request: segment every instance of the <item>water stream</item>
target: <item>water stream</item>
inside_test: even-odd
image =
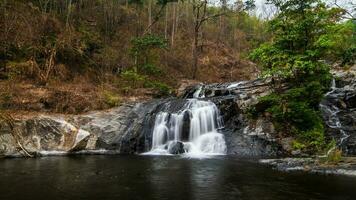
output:
[[[340,134],[339,138],[337,142],[337,146],[342,147],[344,143],[350,136],[343,128],[344,128],[342,124],[339,115],[339,113],[343,111],[337,106],[337,101],[344,95],[342,91],[344,89],[336,87],[336,82],[333,78],[331,86],[331,90],[327,93],[325,95],[325,99],[329,100],[327,101],[323,101],[320,105],[320,109],[322,112],[325,119],[325,122],[327,126],[333,129],[338,130]],[[347,151],[347,148],[343,150]]]

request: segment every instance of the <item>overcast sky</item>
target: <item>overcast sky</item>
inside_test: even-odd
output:
[[[343,6],[347,4],[351,5],[351,3],[352,1],[355,5],[356,3],[356,1],[354,0],[337,0],[337,1],[340,5],[344,5]],[[264,4],[266,1],[267,0],[255,0],[256,4],[256,5],[260,6]],[[324,1],[329,3],[331,2],[334,2],[334,0],[326,0]]]
[[[336,0],[337,3],[340,6],[346,9],[355,17],[356,15],[356,0]],[[266,6],[266,1],[268,0],[255,0],[256,4],[256,11],[255,11],[257,16],[262,15],[263,15],[263,10],[262,12],[264,6]],[[330,5],[334,5],[335,1],[335,0],[323,0]],[[268,5],[267,6],[268,8]]]
[[[347,9],[355,15],[356,4],[356,0],[337,0],[338,5],[339,5]],[[261,8],[265,5],[266,1],[267,0],[255,0],[257,9],[256,10],[257,14],[261,13]],[[335,0],[326,0],[323,2],[328,2],[326,3],[331,4],[335,2]],[[353,3],[354,5],[351,4]]]
[[[338,5],[339,5],[347,9],[349,12],[354,14],[355,17],[356,13],[356,0],[337,0]],[[269,6],[271,5],[267,5],[265,4],[267,0],[255,0],[256,6],[254,13],[258,16],[264,15],[263,9],[267,10],[267,12],[269,12],[271,8]],[[329,4],[331,4],[336,1],[334,0],[323,0]],[[235,0],[227,0],[231,2],[231,3],[237,1]],[[219,2],[219,0],[214,0],[211,2]],[[351,4],[353,3],[354,5]]]

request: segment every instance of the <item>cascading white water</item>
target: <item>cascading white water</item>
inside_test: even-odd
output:
[[[194,156],[198,156],[224,154],[226,153],[226,146],[224,136],[219,131],[223,125],[219,111],[216,105],[209,101],[203,101],[195,99],[189,99],[180,112],[174,113],[160,112],[156,117],[153,131],[152,148],[150,152],[144,154],[169,154],[171,147],[178,142],[182,142],[184,149],[186,155]],[[189,130],[183,130],[189,128]]]

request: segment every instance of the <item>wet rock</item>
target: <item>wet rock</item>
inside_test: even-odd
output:
[[[343,158],[341,162],[337,163],[328,164],[322,156],[318,158],[294,158],[272,159],[263,159],[259,160],[260,163],[272,166],[278,170],[283,171],[303,171],[312,173],[325,174],[333,174],[351,176],[356,176],[356,157],[349,157]]]
[[[185,153],[184,145],[183,143],[179,141],[174,141],[176,142],[171,142],[168,146],[168,152],[171,154],[181,154]]]
[[[71,151],[76,151],[84,150],[88,149],[86,148],[91,135],[89,132],[82,129],[79,129],[76,135],[76,138],[73,147],[72,146]]]
[[[356,87],[356,66],[355,66],[347,70],[343,69],[334,69],[332,72],[334,76],[335,82],[334,87],[326,94],[324,99],[320,105],[320,109],[327,128],[327,137],[335,139],[343,151],[344,154],[352,155],[356,155]]]
[[[188,91],[191,89],[192,92],[194,93],[194,92],[196,88],[194,88],[195,86],[199,84],[199,82],[195,80],[190,80],[186,79],[188,80],[182,80],[181,79],[180,84],[176,92],[176,96],[181,97],[185,96],[186,95],[190,96],[194,95],[192,94],[189,95],[189,91],[187,94],[187,90]]]
[[[291,151],[291,155],[296,156],[300,156],[302,152],[300,151],[302,150],[293,150],[295,151]]]
[[[182,141],[189,141],[190,125],[191,115],[190,111],[185,111],[184,114],[183,118],[182,133],[181,132],[182,136],[180,137],[182,137]]]
[[[285,137],[287,138],[282,138],[280,141],[281,144],[284,150],[286,150],[287,152],[291,152],[293,151],[292,144],[293,140],[294,142],[294,138],[290,137]]]

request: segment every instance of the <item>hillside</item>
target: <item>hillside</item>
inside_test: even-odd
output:
[[[217,8],[203,4],[199,5],[189,2],[157,2],[152,0],[140,2],[110,1],[30,1],[16,0],[14,1],[2,1],[0,24],[4,31],[0,32],[0,104],[2,109],[19,112],[28,111],[75,113],[107,108],[131,101],[138,101],[158,97],[174,95],[181,82],[202,82],[206,83],[244,80],[257,77],[258,72],[257,66],[247,59],[250,50],[269,38],[265,30],[265,22],[247,14],[248,9],[242,4],[229,8],[225,7]],[[199,30],[194,28],[201,19]],[[198,5],[207,9],[198,11]],[[194,16],[200,11],[200,16]]]

